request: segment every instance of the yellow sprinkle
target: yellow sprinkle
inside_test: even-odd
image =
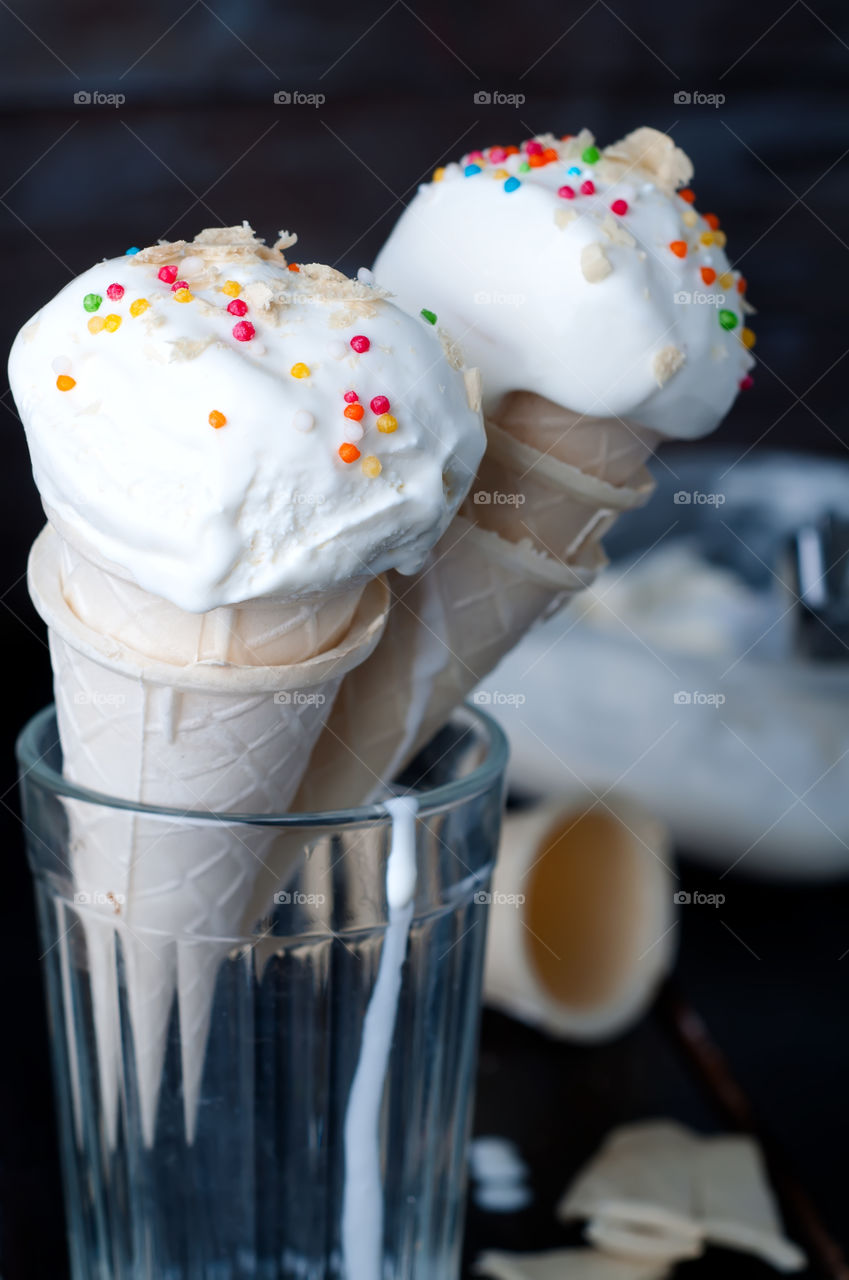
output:
[[[687,227],[691,227],[695,226],[698,220],[698,216],[695,211],[691,209],[686,209],[682,215],[682,221]]]
[[[432,182],[439,182],[443,180],[445,173],[445,167],[438,167],[434,172],[432,176]]]
[[[726,233],[720,229],[713,232],[713,241],[716,246],[720,248],[725,248],[727,243],[727,238]]]
[[[132,302],[129,309],[130,313],[134,318],[140,315],[149,308],[149,303],[147,299],[143,298],[139,298]]]
[[[706,246],[710,246],[714,244],[714,234],[712,231],[702,232],[699,238],[702,245]]]
[[[378,416],[376,420],[377,429],[383,433],[393,433],[397,428],[397,420],[393,414],[385,413]]]
[[[115,332],[120,326],[122,322],[122,318],[118,314],[111,313],[106,316],[104,320],[104,328],[110,332]]]
[[[76,380],[68,375],[60,375],[57,377],[56,384],[57,388],[61,391],[70,391],[76,384]]]
[[[494,170],[493,177],[497,179],[507,179],[509,175],[508,171],[502,168]]]
[[[96,335],[102,331],[104,327],[104,320],[102,316],[95,315],[90,318],[87,323],[87,327],[91,333]]]
[[[372,455],[368,455],[362,459],[361,468],[364,474],[370,478],[375,478],[380,475],[382,468],[382,464],[376,456]]]
[[[718,278],[720,286],[724,289],[730,289],[733,285],[733,274],[730,272],[724,272],[720,274]]]
[[[750,349],[756,344],[756,335],[749,327],[743,327],[741,331],[741,340],[746,347]]]
[[[177,302],[184,303],[190,302],[194,297],[188,288],[182,288],[175,291],[174,297]]]
[[[237,282],[233,280],[227,280],[220,291],[232,297],[238,296],[241,291],[241,285]]]
[[[290,369],[291,376],[300,379],[302,379],[310,376],[310,369],[304,362],[296,362]]]

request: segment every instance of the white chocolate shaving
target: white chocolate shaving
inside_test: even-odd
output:
[[[612,271],[612,266],[605,253],[603,246],[596,241],[583,248],[580,261],[582,274],[589,283],[597,283],[606,278]]]

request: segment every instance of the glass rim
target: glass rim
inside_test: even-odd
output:
[[[39,735],[47,723],[53,721],[57,745],[59,741],[55,702],[31,716],[16,739],[16,757],[20,770],[19,785],[32,778],[54,795],[107,808],[156,817],[189,821],[289,828],[330,828],[390,822],[390,815],[383,801],[344,809],[307,813],[291,812],[271,814],[202,810],[152,805],[112,796],[69,781],[44,760],[45,752],[39,750]],[[505,733],[494,718],[463,701],[446,723],[450,723],[458,714],[463,715],[483,733],[487,750],[483,761],[464,777],[423,790],[399,788],[394,794],[414,793],[418,800],[418,817],[433,816],[485,792],[505,769],[508,756],[508,743]]]

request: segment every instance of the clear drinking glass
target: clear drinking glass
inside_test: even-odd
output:
[[[458,1273],[465,1175],[464,1151],[470,1120],[489,881],[497,846],[507,745],[497,725],[481,714],[463,707],[398,783],[418,798],[415,838],[417,882],[410,920],[390,922],[385,884],[393,823],[381,804],[337,813],[256,817],[186,813],[136,806],[76,787],[63,779],[55,716],[49,707],[24,728],[18,748],[27,837],[41,930],[74,1280],[390,1280],[452,1280]],[[179,860],[179,831],[192,831],[186,847],[197,857],[198,827],[220,838],[222,825],[251,852],[259,834],[300,853],[274,904],[247,937],[170,936],[128,929],[118,908],[111,918],[75,893],[73,831],[80,813],[161,825]],[[166,1000],[161,1064],[152,1121],[139,1100],[152,1068],[136,1060],[126,967],[134,949],[173,947],[177,962],[209,977],[209,1032],[181,1017],[180,999]],[[186,1038],[202,1045],[197,1082],[184,1077]]]

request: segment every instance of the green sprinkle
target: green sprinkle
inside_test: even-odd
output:
[[[719,322],[723,329],[727,330],[731,330],[735,328],[738,322],[737,316],[733,311],[726,309],[721,309],[718,314]]]
[[[423,319],[427,321],[430,325],[435,325],[437,321],[437,315],[433,312],[427,309],[422,309],[420,313]]]
[[[594,164],[600,159],[600,151],[594,146],[590,146],[583,151],[582,156],[582,161],[587,164]]]
[[[97,311],[102,302],[102,296],[93,293],[89,293],[84,297],[83,304],[86,311],[91,312]]]
[[[518,166],[518,171],[524,173],[529,172],[531,165],[526,161],[522,161]]]

